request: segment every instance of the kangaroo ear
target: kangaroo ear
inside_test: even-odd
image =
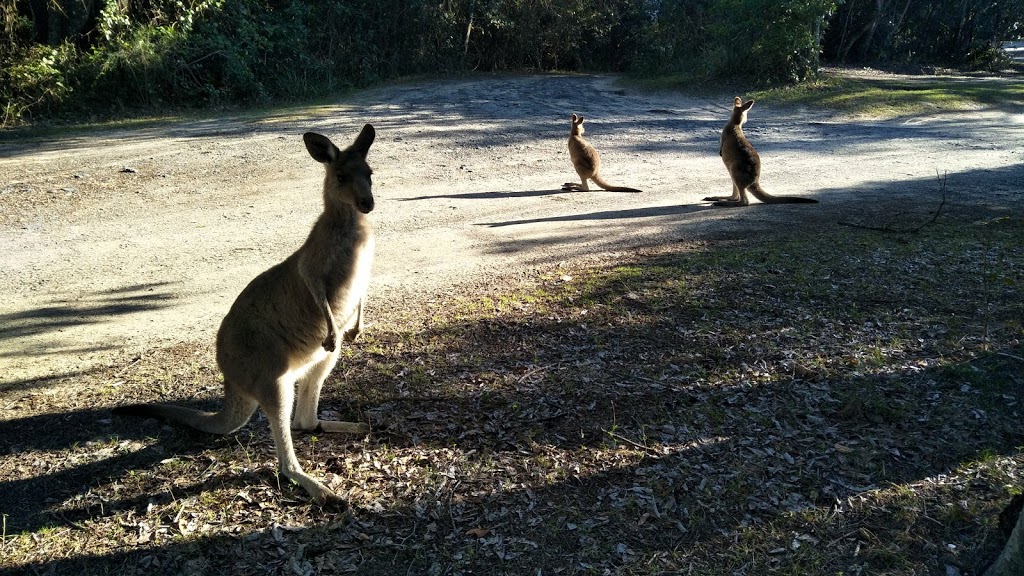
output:
[[[581,124],[584,122],[584,117],[581,113],[578,118],[578,123]]]
[[[734,98],[734,107],[742,107],[743,102],[741,97],[737,96],[735,97]]]
[[[321,163],[329,163],[336,159],[340,151],[327,137],[313,132],[307,132],[303,134],[303,139],[307,150],[313,159]]]
[[[572,116],[572,121],[574,124],[578,122],[578,118],[577,114],[573,113]]]
[[[743,104],[742,109],[745,111],[749,110],[753,105],[754,104],[754,100],[750,100]]]
[[[365,124],[352,146],[352,149],[358,152],[365,158],[375,138],[375,128],[370,124]]]

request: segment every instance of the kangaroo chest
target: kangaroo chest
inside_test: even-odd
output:
[[[325,269],[325,285],[329,301],[336,317],[347,318],[357,307],[360,299],[365,295],[369,282],[374,250],[374,237],[372,231],[367,224],[355,233],[336,237],[332,239],[336,243],[333,261]]]

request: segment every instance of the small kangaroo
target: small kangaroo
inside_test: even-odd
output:
[[[599,154],[596,149],[583,138],[584,131],[584,117],[573,114],[568,146],[571,161],[581,180],[580,185],[570,181],[562,185],[562,190],[589,191],[588,179],[604,190],[620,192],[642,192],[637,189],[628,187],[616,186],[609,184],[602,179],[599,173],[601,163]]]
[[[745,103],[737,95],[734,99],[734,106],[731,116],[722,133],[720,147],[720,155],[730,175],[733,185],[733,192],[731,196],[718,196],[706,197],[703,201],[713,201],[715,206],[733,207],[749,205],[747,190],[761,202],[770,204],[793,203],[817,203],[817,200],[807,198],[769,195],[759,184],[760,166],[759,155],[743,133],[742,126],[747,117],[747,112],[755,103],[752,99]]]
[[[220,411],[213,413],[165,404],[136,404],[115,408],[115,414],[161,418],[217,434],[231,434],[247,423],[259,405],[269,420],[281,473],[303,487],[317,504],[334,503],[344,506],[344,501],[326,486],[303,471],[294,452],[291,429],[333,433],[368,433],[367,424],[319,420],[318,404],[321,387],[339,358],[338,333],[349,343],[357,337],[363,326],[363,303],[369,281],[374,245],[373,229],[366,215],[374,209],[370,168],[365,158],[376,135],[373,127],[367,123],[351,146],[341,151],[326,137],[309,131],[302,136],[310,156],[326,166],[323,190],[324,208],[303,245],[282,262],[261,273],[244,288],[221,323],[216,342],[216,359],[224,377],[224,403]],[[296,383],[299,395],[295,403]]]

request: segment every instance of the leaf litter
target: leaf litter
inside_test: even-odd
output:
[[[3,394],[2,509],[7,516],[0,569],[27,573],[266,574],[888,574],[979,573],[1001,544],[995,519],[1010,497],[1022,491],[1021,357],[1024,226],[1020,219],[1003,219],[980,230],[962,217],[945,217],[916,235],[897,239],[864,229],[776,233],[769,245],[731,241],[658,247],[615,262],[563,263],[526,282],[500,284],[489,291],[384,313],[365,340],[345,350],[320,404],[328,417],[369,421],[373,430],[365,439],[299,434],[296,448],[305,467],[347,498],[351,511],[318,509],[274,473],[277,458],[261,415],[232,437],[212,437],[159,423],[112,419],[107,409],[123,402],[156,400],[216,407],[220,386],[210,350],[194,343],[154,351],[130,365],[79,375],[76,395],[49,395],[43,386]]]

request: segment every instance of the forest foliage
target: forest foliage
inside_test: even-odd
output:
[[[0,0],[0,126],[41,119],[88,114],[112,115],[135,107],[156,108],[240,103],[255,104],[319,96],[340,89],[410,74],[508,70],[617,71],[649,76],[681,74],[694,80],[727,79],[762,85],[798,81],[815,73],[822,59],[847,63],[909,62],[978,67],[998,66],[998,42],[1022,35],[1024,0],[937,0],[929,3],[904,0]]]

